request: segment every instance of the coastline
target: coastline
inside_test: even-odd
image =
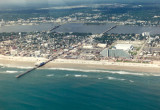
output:
[[[77,69],[84,69],[95,70],[97,69],[112,70],[126,71],[139,72],[155,73],[159,74],[158,73],[160,74],[160,65],[156,64],[151,64],[135,63],[131,63],[115,62],[101,61],[96,61],[82,60],[64,59],[55,59],[55,60],[50,62],[43,67],[40,68],[47,69],[56,68]],[[0,55],[0,66],[8,67],[23,68],[34,67],[34,65],[38,62],[43,62],[48,60],[49,59],[42,58],[24,57],[18,57],[6,56]]]

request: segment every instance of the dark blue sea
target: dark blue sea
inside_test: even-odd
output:
[[[27,69],[20,69],[12,68],[0,67],[0,110],[160,110],[160,76],[156,74],[150,73],[144,73],[123,71],[101,70],[93,70],[59,69],[39,69],[28,74],[20,79],[16,79],[15,76]]]

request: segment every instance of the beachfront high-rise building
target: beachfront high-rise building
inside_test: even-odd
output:
[[[100,53],[101,56],[105,57],[118,58],[123,58],[130,59],[131,57],[131,55],[127,52],[121,49],[106,49],[108,48],[105,49],[101,52]]]
[[[142,36],[148,36],[146,37],[150,36],[150,32],[144,32],[143,31]]]

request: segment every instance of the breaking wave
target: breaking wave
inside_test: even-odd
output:
[[[6,71],[6,73],[18,73],[18,71]]]
[[[26,66],[28,67],[24,66],[16,66],[6,65],[0,64],[1,67],[2,65],[2,68],[8,67],[20,69],[27,69],[34,68],[32,67]]]
[[[54,74],[53,74],[49,74],[45,76],[50,77],[54,76]]]
[[[64,75],[67,77],[70,75],[68,74]]]
[[[107,77],[107,79],[112,80],[119,80],[123,81],[127,79],[123,79],[112,77]]]
[[[105,78],[98,78],[100,80]]]
[[[129,80],[129,82],[133,83],[134,81],[133,80]]]
[[[89,77],[86,75],[73,75],[76,77]]]
[[[116,74],[129,75],[143,76],[160,76],[160,74],[156,73],[147,73],[133,72],[121,71],[117,71],[103,70],[89,70],[79,69],[65,68],[50,68],[50,70],[59,70],[72,71],[88,72],[99,73],[109,73]]]

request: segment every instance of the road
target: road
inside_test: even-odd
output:
[[[139,59],[138,58],[143,49],[147,43],[149,39],[150,38],[148,38],[141,47],[137,53],[137,54],[135,58],[135,59]]]

